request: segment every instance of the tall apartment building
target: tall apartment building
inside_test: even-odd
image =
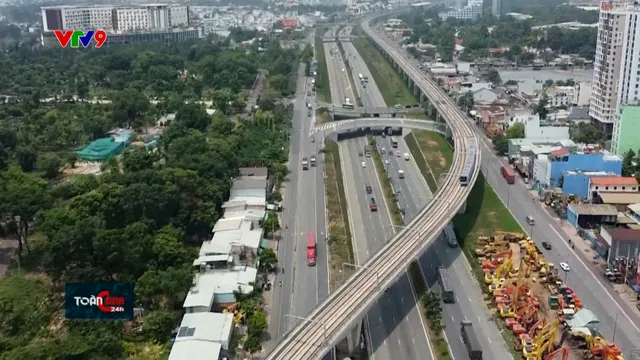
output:
[[[640,14],[640,4],[624,1],[602,1],[600,6],[599,27],[594,65],[594,71],[592,85],[592,95],[590,100],[589,115],[602,128],[605,133],[612,136],[612,149],[616,148],[617,139],[619,135],[619,128],[616,118],[620,104],[637,103],[640,96],[640,29],[638,25]]]
[[[165,30],[178,27],[187,27],[189,23],[189,13],[188,6],[160,4],[145,4],[141,5],[121,6],[59,6],[42,8],[43,30],[47,31],[73,29],[103,29],[116,32],[127,32],[157,30]]]

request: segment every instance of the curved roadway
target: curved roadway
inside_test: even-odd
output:
[[[309,319],[291,331],[266,358],[270,360],[313,359],[319,358],[341,339],[357,320],[361,318],[383,291],[403,273],[411,262],[419,256],[442,231],[465,201],[472,187],[464,187],[460,186],[458,177],[464,167],[466,152],[470,141],[477,143],[477,139],[468,121],[447,96],[417,68],[404,58],[375,33],[370,29],[368,22],[372,19],[367,19],[362,24],[363,30],[388,53],[413,80],[423,93],[429,96],[440,113],[447,121],[451,129],[456,149],[449,174],[436,196],[440,201],[430,202],[404,230],[400,232],[364,265],[368,270],[357,271],[346,283],[334,292],[310,314]],[[477,177],[479,167],[476,165],[473,173],[473,182]],[[480,164],[480,151],[475,154],[477,164]]]

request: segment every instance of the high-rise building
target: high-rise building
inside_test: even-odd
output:
[[[504,15],[505,15],[510,12],[511,12],[510,5],[510,1],[513,1],[511,0],[489,0],[490,2],[490,10],[492,14],[493,15],[498,17]]]
[[[602,1],[600,7],[599,26],[594,64],[594,71],[592,85],[592,95],[590,101],[589,114],[596,124],[602,128],[606,135],[612,135],[611,149],[616,149],[620,130],[616,119],[619,107],[623,104],[637,103],[640,95],[640,26],[638,26],[640,15],[640,5],[636,3],[615,1]]]
[[[160,4],[144,4],[142,5],[120,6],[65,6],[43,7],[42,12],[43,27],[44,31],[75,29],[102,29],[117,32],[124,32],[156,30],[165,30],[178,27],[187,27],[189,23],[189,13],[188,6]]]

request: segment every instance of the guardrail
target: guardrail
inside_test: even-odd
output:
[[[478,149],[478,140],[465,116],[439,88],[390,45],[371,30],[368,24],[373,18],[369,18],[361,24],[365,33],[388,52],[394,59],[432,101],[451,129],[456,149],[449,174],[434,198],[414,219],[407,227],[398,233],[379,251],[374,255],[352,276],[309,315],[308,319],[290,331],[271,353],[266,356],[266,360],[311,360],[319,358],[329,351],[365,313],[386,288],[390,286],[444,229],[465,201],[478,175],[480,156]],[[470,171],[471,178],[468,186],[461,186],[459,176],[463,173],[471,155],[476,167]],[[467,154],[466,149],[475,149],[475,154]]]

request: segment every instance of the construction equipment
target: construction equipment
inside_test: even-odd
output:
[[[559,358],[562,360],[567,360],[569,356],[569,349],[566,347],[561,347],[559,348],[553,352],[552,352],[545,357],[544,360],[556,360]]]

